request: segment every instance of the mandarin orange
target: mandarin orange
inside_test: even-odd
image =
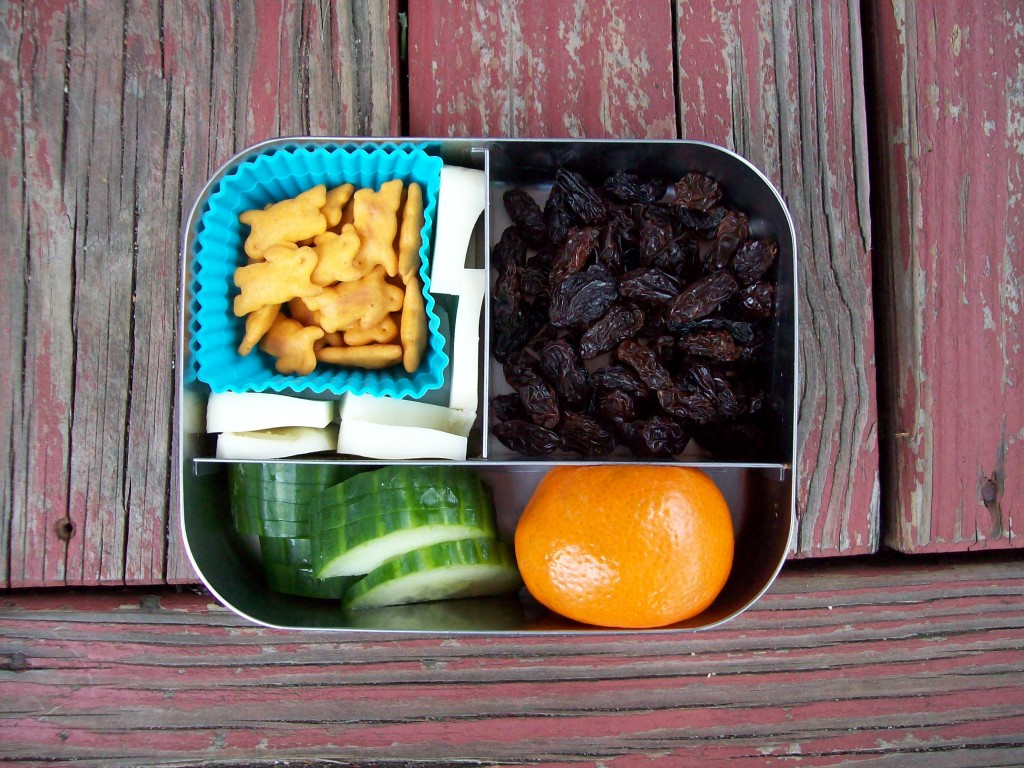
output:
[[[550,610],[577,621],[605,627],[650,628],[668,625],[695,616],[708,607],[723,588],[733,565],[734,535],[729,509],[719,489],[708,475],[695,468],[642,465],[606,466],[554,467],[541,481],[522,514],[515,532],[515,551],[521,574],[530,593]]]

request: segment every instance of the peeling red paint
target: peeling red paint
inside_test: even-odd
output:
[[[443,3],[434,0],[409,6],[410,132],[414,135],[566,136],[667,138],[676,136],[670,10],[668,4],[654,2],[549,4],[502,3],[496,8],[467,2]]]
[[[999,1],[954,8],[905,3],[898,18],[884,2],[877,5],[878,54],[888,70],[907,70],[906,82],[895,77],[883,79],[881,132],[898,138],[883,155],[886,183],[881,192],[886,203],[885,240],[892,254],[883,254],[892,293],[891,349],[898,430],[912,434],[888,436],[896,456],[889,501],[898,511],[887,531],[887,540],[901,551],[949,551],[1014,547],[1012,514],[1024,496],[1024,482],[1016,468],[1024,466],[1024,446],[1007,438],[1024,432],[1024,401],[1016,391],[1024,334],[1020,326],[1020,296],[1024,281],[1019,268],[1024,229],[1019,203],[1024,175],[1024,160],[1009,133],[1012,125],[1024,124],[1024,95],[1014,103],[1015,88],[1024,89],[1017,67],[1024,40],[1024,15]],[[996,498],[988,502],[981,496],[979,476],[988,477],[1004,462],[1007,469]],[[998,505],[1003,519],[994,522],[992,512]]]

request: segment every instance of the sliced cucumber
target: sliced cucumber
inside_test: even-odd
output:
[[[310,533],[310,502],[327,488],[353,476],[358,469],[341,465],[280,462],[276,463],[245,463],[229,465],[228,472],[232,515],[236,529],[243,534],[280,537],[308,537]]]
[[[467,468],[439,466],[393,466],[359,474],[324,491],[317,500],[316,518],[318,528],[323,529],[337,527],[351,521],[399,507],[404,509],[475,505],[474,500],[479,500],[491,507],[490,493],[477,475]]]
[[[474,472],[465,468],[395,466],[361,474],[327,490],[319,498],[312,536],[313,570],[321,577],[365,574],[387,559],[430,544],[461,538],[494,536],[495,517],[492,495]]]
[[[343,597],[348,589],[357,579],[349,577],[322,579],[316,578],[311,569],[307,567],[274,563],[264,563],[264,570],[269,588],[278,592],[306,597],[337,600]]]
[[[396,510],[383,515],[363,518],[340,527],[317,532],[312,538],[314,571],[322,578],[337,576],[366,574],[385,561],[409,551],[437,543],[465,538],[493,538],[496,533],[493,508],[464,507],[423,510]]]
[[[523,584],[511,550],[503,543],[487,538],[441,542],[414,550],[385,562],[350,587],[345,596],[344,605],[351,610],[447,599],[501,594],[518,590]]]
[[[260,542],[261,552],[264,563],[298,566],[310,568],[312,560],[310,538],[288,537],[272,537],[260,536]]]

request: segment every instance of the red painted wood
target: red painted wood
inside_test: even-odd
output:
[[[668,138],[677,136],[672,53],[671,6],[663,1],[546,3],[508,0],[488,4],[429,0],[409,4],[409,128],[411,135],[430,136],[643,137]]]
[[[1020,391],[1024,366],[1021,296],[1024,291],[1021,250],[1024,239],[1024,205],[1021,201],[1024,158],[1024,72],[1020,65],[1024,48],[1024,12],[1019,3],[990,1],[968,4],[929,4],[910,1],[897,3],[869,2],[877,99],[875,130],[879,150],[877,198],[882,211],[878,257],[883,318],[883,393],[892,415],[882,436],[891,457],[891,471],[886,478],[886,505],[892,512],[884,533],[888,545],[912,552],[990,549],[1022,546],[1015,530],[1024,498],[1024,401]]]
[[[812,556],[866,553],[877,549],[879,521],[879,468],[870,256],[870,223],[859,7],[857,3],[780,4],[762,0],[689,2],[677,1],[679,90],[682,137],[722,144],[743,154],[766,173],[787,200],[798,233],[800,312],[799,526],[794,554]]]
[[[433,768],[470,758],[481,763],[631,766],[702,764],[826,766],[892,763],[904,766],[1010,766],[1023,761],[1024,695],[1018,683],[1024,668],[1024,588],[1019,559],[869,564],[856,560],[789,565],[758,605],[718,630],[694,634],[638,636],[632,633],[598,633],[575,637],[455,637],[281,632],[254,626],[217,607],[204,594],[138,591],[7,593],[0,605],[0,759],[82,761],[89,765],[236,761],[268,765],[275,760],[331,759],[347,764],[411,761]]]
[[[173,476],[178,299],[181,288],[179,245],[184,217],[209,174],[242,147],[282,134],[391,135],[399,130],[396,0],[369,3],[357,15],[343,2],[232,3],[87,3],[70,1],[0,4],[0,105],[5,108],[0,128],[4,183],[0,198],[10,246],[2,250],[0,372],[0,585],[114,584],[195,581],[177,532],[178,488]]]

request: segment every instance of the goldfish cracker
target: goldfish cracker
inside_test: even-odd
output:
[[[413,373],[418,369],[427,345],[428,327],[425,305],[421,285],[417,277],[411,276],[410,281],[406,286],[401,318],[401,327],[400,334],[403,351],[403,365],[406,372]]]
[[[321,294],[305,300],[306,306],[318,313],[320,326],[328,333],[349,328],[358,322],[365,331],[379,324],[389,313],[402,309],[405,291],[386,282],[384,266],[377,265],[372,272],[359,280],[323,288]]]
[[[402,347],[397,344],[373,344],[359,347],[326,347],[318,351],[316,355],[319,361],[348,366],[369,369],[377,369],[386,368],[402,361],[403,354]]]
[[[275,367],[279,373],[288,374],[308,375],[316,368],[317,359],[313,347],[314,343],[325,335],[323,329],[316,327],[307,327],[296,321],[279,313],[270,329],[260,342],[260,349],[276,358]]]
[[[326,203],[321,209],[321,213],[324,215],[328,229],[335,227],[341,222],[343,210],[351,198],[354,191],[354,187],[350,182],[328,190],[326,194]]]
[[[358,323],[346,330],[343,337],[346,346],[362,346],[373,343],[385,344],[394,342],[399,337],[399,327],[392,315],[389,314],[377,325],[369,329],[363,329]]]
[[[404,283],[408,285],[412,277],[418,274],[421,265],[420,248],[422,244],[422,236],[421,231],[424,224],[424,206],[421,186],[414,182],[408,185],[405,202],[403,207],[402,218],[398,242],[398,257],[399,263],[398,270]]]
[[[251,230],[244,244],[245,253],[253,260],[261,260],[268,249],[277,243],[286,242],[296,243],[323,233],[327,228],[327,222],[320,209],[326,205],[327,199],[326,186],[318,185],[293,198],[274,203],[262,210],[255,209],[243,212],[239,217],[239,221],[250,226]]]
[[[318,261],[311,278],[312,282],[318,285],[327,286],[337,282],[349,282],[357,280],[363,276],[353,263],[361,242],[352,225],[346,225],[340,234],[329,231],[317,236],[314,240]]]
[[[371,189],[360,189],[354,193],[352,202],[354,226],[360,240],[360,248],[354,262],[361,273],[366,274],[378,265],[382,265],[389,277],[398,275],[398,258],[393,244],[398,231],[397,213],[401,203],[403,183],[400,179],[383,183],[377,193]]]
[[[233,279],[242,292],[234,299],[233,312],[238,317],[242,317],[253,311],[272,304],[283,304],[296,297],[303,298],[313,297],[322,293],[323,288],[312,283],[310,278],[317,261],[316,252],[308,247],[293,249],[283,246],[272,246],[266,251],[264,260],[236,269]]]
[[[245,321],[245,333],[242,341],[238,349],[240,355],[245,356],[249,354],[253,348],[264,336],[270,330],[281,309],[281,304],[272,304],[260,308],[248,314]]]

